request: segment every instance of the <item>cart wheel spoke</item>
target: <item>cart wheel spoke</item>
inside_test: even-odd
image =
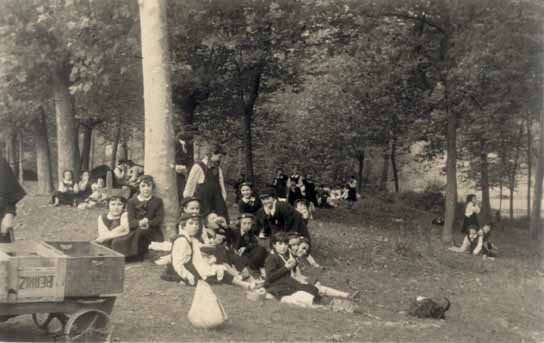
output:
[[[81,310],[73,314],[66,325],[65,332],[67,342],[105,342],[111,334],[111,328],[109,316],[104,311],[88,309],[89,310]]]

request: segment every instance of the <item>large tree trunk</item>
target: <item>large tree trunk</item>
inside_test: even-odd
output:
[[[445,223],[443,227],[441,239],[443,243],[448,244],[452,242],[453,238],[453,229],[455,224],[457,201],[457,180],[456,176],[457,153],[457,149],[456,145],[457,141],[457,116],[449,110],[449,103],[447,85],[445,83],[446,95],[447,119],[447,132],[446,136],[447,144],[447,153],[446,170],[447,177],[445,213]]]
[[[358,154],[357,158],[358,164],[358,192],[360,193],[362,192],[363,176],[364,164],[365,154],[365,150],[363,150]]]
[[[397,138],[393,137],[391,147],[391,163],[393,174],[395,190],[396,193],[400,192],[399,191],[399,181],[398,170],[396,160],[396,139]]]
[[[533,202],[530,225],[530,233],[533,238],[539,237],[542,241],[544,246],[544,235],[542,235],[541,209],[542,205],[544,169],[544,109],[541,109],[540,116],[539,131],[539,142],[537,166],[535,180]],[[544,268],[544,255],[543,257],[543,270]]]
[[[527,125],[527,129],[526,127],[527,133],[527,217],[531,219],[531,192],[532,170],[532,130],[531,126],[532,126],[531,114],[528,114]]]
[[[92,138],[93,129],[92,125],[88,124],[81,124],[81,128],[83,132],[83,139],[81,152],[80,167],[80,171],[89,171],[90,169],[91,150]]]
[[[75,116],[72,97],[69,91],[69,68],[64,66],[57,69],[54,78],[54,86],[53,84],[56,114],[57,140],[58,164],[57,172],[58,179],[62,178],[63,172],[65,170],[75,171],[76,167],[75,159],[76,153]]]
[[[50,194],[53,189],[53,184],[51,163],[48,136],[47,119],[43,108],[40,108],[39,118],[36,122],[35,129],[36,159],[37,164],[38,190],[39,194]]]
[[[143,68],[145,115],[145,172],[155,178],[157,195],[163,199],[165,210],[165,218],[163,232],[166,238],[172,238],[177,234],[176,223],[179,207],[175,172],[170,166],[175,157],[174,142],[173,117],[170,80],[170,68],[167,25],[167,0],[140,0],[140,14]]]
[[[79,132],[80,126],[79,120],[75,120],[74,138],[75,142],[74,153],[74,165],[75,163],[74,172],[74,176],[76,181],[79,181],[80,171],[81,171],[80,166],[81,157],[80,152],[80,148],[79,144],[80,138]],[[72,101],[74,100],[72,97]]]
[[[245,172],[247,180],[254,183],[255,182],[254,178],[253,157],[252,130],[251,132],[253,109],[244,112],[244,140],[245,162]]]
[[[6,143],[6,158],[9,164],[15,175],[18,175],[19,170],[19,164],[17,158],[17,130],[9,128],[6,133],[5,143]]]
[[[251,86],[247,102],[244,101],[243,94],[241,97],[243,107],[244,133],[245,162],[246,170],[246,176],[249,181],[254,182],[253,150],[252,133],[252,125],[255,105],[259,95],[261,79],[263,70],[262,64],[258,64],[255,68],[254,74],[252,76]],[[243,88],[243,85],[239,86]]]
[[[482,223],[480,224],[488,224],[491,220],[491,213],[490,196],[489,183],[488,158],[487,143],[484,139],[480,139],[480,159],[481,177],[480,184],[481,182],[482,202],[482,211],[480,216]]]
[[[119,121],[118,122],[118,126],[116,127],[112,144],[112,153],[111,158],[110,165],[112,169],[115,169],[117,160],[117,155],[120,141],[121,137],[121,125]]]

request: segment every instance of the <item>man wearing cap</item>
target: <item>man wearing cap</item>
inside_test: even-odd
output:
[[[220,167],[220,163],[224,152],[219,145],[212,145],[209,151],[202,160],[194,164],[189,173],[183,194],[183,197],[189,197],[193,196],[200,199],[200,213],[205,216],[210,213],[214,213],[225,218],[228,223],[228,213],[226,203],[227,195],[222,171]]]
[[[273,236],[277,231],[292,232],[296,232],[305,237],[309,237],[308,231],[303,218],[301,214],[297,211],[288,203],[278,201],[274,195],[274,190],[262,192],[260,197],[263,206],[256,214],[256,228],[260,237]]]

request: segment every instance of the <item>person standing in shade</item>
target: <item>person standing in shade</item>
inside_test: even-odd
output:
[[[26,194],[26,193],[19,183],[8,163],[4,158],[0,157],[0,243],[11,243],[14,238],[13,232],[15,224],[16,209],[16,205]]]
[[[276,171],[276,174],[272,184],[275,190],[275,195],[278,199],[282,200],[286,200],[287,198],[287,191],[288,176],[284,174],[282,169],[278,168]]]
[[[212,145],[209,151],[203,159],[193,165],[188,176],[183,195],[185,197],[197,197],[200,201],[200,211],[203,216],[213,213],[225,218],[228,223],[228,212],[226,203],[227,195],[222,171],[220,165],[224,151],[220,145]]]
[[[180,202],[183,198],[183,193],[185,186],[186,176],[188,168],[189,162],[189,157],[187,148],[186,143],[183,139],[183,135],[181,132],[176,135],[175,152],[175,164],[170,166],[175,170],[177,181],[177,189]]]

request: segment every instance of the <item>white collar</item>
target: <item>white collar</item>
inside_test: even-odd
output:
[[[137,196],[138,200],[142,201],[140,202],[148,201],[154,196],[152,195],[148,198],[144,198],[140,192]]]

